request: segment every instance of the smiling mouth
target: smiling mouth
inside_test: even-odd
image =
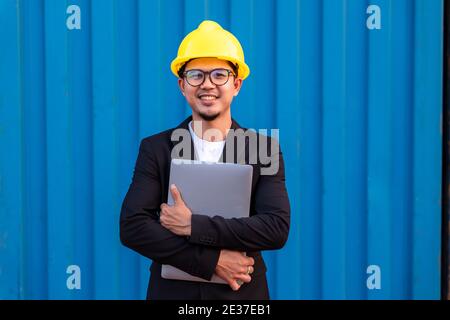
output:
[[[205,94],[203,94],[199,96],[199,99],[203,101],[213,101],[217,99],[218,97],[215,95]]]

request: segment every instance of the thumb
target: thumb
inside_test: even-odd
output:
[[[175,185],[176,184],[172,184],[170,188],[170,189],[172,196],[175,205],[180,204],[184,203],[183,202],[181,195],[179,191]]]

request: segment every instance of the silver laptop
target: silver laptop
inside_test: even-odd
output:
[[[193,214],[199,214],[211,216],[221,216],[225,218],[240,218],[249,216],[251,191],[253,168],[251,165],[245,165],[230,163],[218,163],[204,162],[195,160],[173,159],[171,163],[169,185],[175,184],[180,192],[186,205],[190,208]],[[169,265],[162,265],[161,277],[167,279],[219,283],[227,283],[215,274],[210,281],[208,281],[191,275],[181,270]],[[168,195],[168,204],[173,205],[173,201],[169,188]]]

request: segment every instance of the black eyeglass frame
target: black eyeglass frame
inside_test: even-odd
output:
[[[205,81],[207,76],[209,77],[211,83],[217,86],[222,86],[229,82],[230,74],[236,77],[235,73],[232,71],[228,69],[224,68],[216,68],[209,71],[205,71],[200,69],[193,69],[185,70],[183,73],[183,77],[190,86],[194,87],[198,87],[202,85]],[[200,84],[196,85],[192,85],[189,81],[186,76],[189,71],[198,71],[202,73],[203,75],[203,80]],[[213,81],[211,77],[211,73],[218,70],[222,70],[227,72],[228,76],[226,81],[222,84],[217,84]]]

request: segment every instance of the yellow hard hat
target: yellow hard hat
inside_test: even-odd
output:
[[[234,35],[224,29],[217,23],[213,21],[205,20],[194,30],[187,35],[180,44],[178,51],[178,56],[171,62],[171,70],[178,78],[178,72],[183,65],[188,61],[192,59],[206,57],[212,57],[229,61],[238,66],[238,76],[244,80],[250,74],[250,70],[245,62],[243,50],[240,43]]]

